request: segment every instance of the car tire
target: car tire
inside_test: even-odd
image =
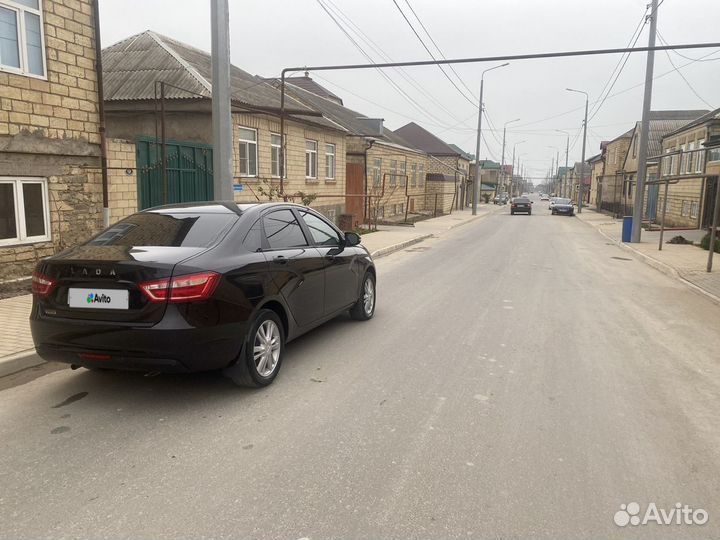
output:
[[[528,212],[529,217],[531,214],[531,212]]]
[[[263,309],[258,312],[245,338],[237,363],[225,370],[225,374],[236,384],[240,386],[257,388],[266,386],[272,383],[280,369],[285,347],[285,339],[284,330],[281,320],[274,311]],[[269,367],[268,363],[273,363]]]
[[[349,311],[351,318],[355,320],[362,321],[371,319],[374,315],[377,294],[376,289],[376,281],[374,275],[370,272],[366,272],[363,278],[360,295],[357,301]]]
[[[510,215],[514,215],[514,212],[513,211],[509,212],[512,214]]]

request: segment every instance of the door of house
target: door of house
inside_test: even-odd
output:
[[[718,176],[708,177],[706,182],[705,195],[703,203],[703,210],[702,215],[701,228],[708,229],[712,226],[713,216],[715,201],[715,197],[717,190],[717,182],[720,181]]]
[[[195,143],[172,141],[166,142],[167,186],[167,197],[165,197],[162,174],[161,155],[160,145],[153,139],[140,138],[136,143],[137,174],[138,182],[138,204],[139,210],[163,204],[206,201],[213,200],[212,146]]]
[[[659,184],[650,184],[648,187],[648,191],[646,211],[646,216],[649,220],[654,221],[657,216],[657,210],[659,195]]]
[[[364,222],[364,212],[365,198],[358,195],[364,195],[364,165],[355,163],[346,163],[346,213],[353,216],[352,221],[353,225]]]

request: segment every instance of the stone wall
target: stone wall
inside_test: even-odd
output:
[[[368,151],[367,183],[369,195],[374,195],[371,205],[379,211],[379,219],[393,221],[404,220],[406,210],[410,213],[422,213],[425,209],[425,180],[428,164],[427,154],[393,144],[376,141]],[[379,174],[375,171],[379,162]],[[385,184],[384,192],[382,187],[383,177]],[[379,184],[374,181],[379,177]]]
[[[43,7],[46,77],[0,72],[0,178],[17,182],[33,180],[43,184],[44,206],[49,217],[48,240],[36,242],[19,240],[5,240],[0,247],[0,281],[28,276],[39,259],[81,242],[96,233],[102,225],[102,198],[99,167],[98,101],[91,0],[43,0]]]
[[[107,139],[108,190],[110,214],[110,222],[114,223],[138,211],[138,194],[136,163],[136,155],[135,144],[131,141],[120,139]]]
[[[285,193],[291,195],[294,202],[303,203],[301,194],[318,196],[310,203],[311,207],[321,212],[336,223],[344,211],[345,203],[346,154],[345,133],[286,120],[285,127],[287,160],[286,177],[283,182]],[[233,115],[234,145],[234,182],[244,185],[243,191],[235,194],[235,200],[239,202],[262,202],[270,200],[268,196],[261,193],[270,191],[271,186],[279,187],[280,179],[271,175],[271,134],[280,134],[280,121],[274,116],[245,113]],[[239,158],[239,131],[241,127],[251,128],[257,130],[257,143],[258,165],[257,177],[241,176]],[[317,141],[317,178],[306,178],[306,167],[305,144],[306,140]],[[325,144],[335,144],[335,178],[326,178],[325,169]]]

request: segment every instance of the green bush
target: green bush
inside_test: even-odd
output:
[[[710,242],[710,234],[708,232],[701,240],[700,245],[704,250],[709,250]],[[720,253],[720,237],[719,239],[716,232],[715,244],[714,247],[714,252]]]
[[[486,193],[483,193],[482,196],[483,199],[486,204],[489,203],[490,199],[490,195]]]
[[[682,245],[688,244],[692,244],[693,242],[686,239],[682,236],[678,235],[666,242],[669,244],[684,244]]]

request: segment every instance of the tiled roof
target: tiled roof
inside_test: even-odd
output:
[[[415,123],[411,122],[396,130],[395,133],[407,141],[415,147],[421,149],[429,154],[440,155],[451,155],[455,156],[461,154],[449,145],[431,133]]]

